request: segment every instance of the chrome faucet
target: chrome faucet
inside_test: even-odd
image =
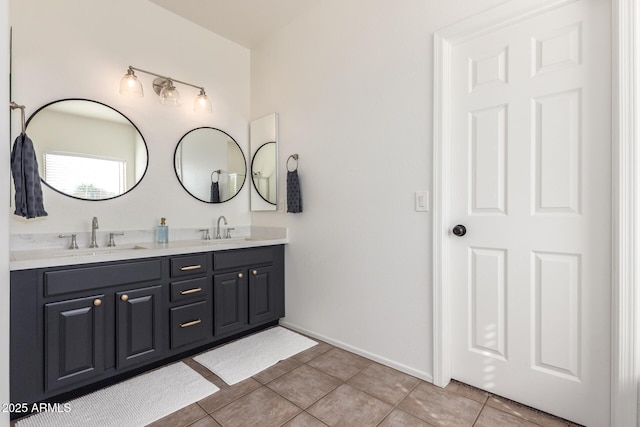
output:
[[[224,225],[227,225],[227,221],[225,217],[221,215],[217,220],[216,233],[215,239],[221,239],[220,230],[220,221],[221,219],[224,220]]]
[[[66,238],[70,237],[71,239],[69,249],[78,249],[76,234],[64,235],[66,234],[61,234],[57,237],[62,238]]]
[[[99,227],[98,225],[98,221],[97,217],[93,217],[92,222],[92,227],[91,242],[89,246],[89,248],[98,248],[98,245],[96,241],[96,231]]]
[[[206,229],[201,229],[197,230],[204,233],[203,234],[202,240],[211,240],[209,229],[208,228]]]
[[[107,244],[108,247],[115,247],[116,245],[115,241],[114,236],[121,236],[125,234],[124,232],[113,232],[109,233],[109,240]]]

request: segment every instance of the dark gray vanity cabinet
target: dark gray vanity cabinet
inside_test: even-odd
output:
[[[96,294],[89,297],[45,304],[44,308],[45,324],[45,346],[46,364],[45,390],[50,391],[62,388],[67,385],[100,375],[104,372],[105,364],[104,356],[105,334],[105,323],[104,294]]]
[[[247,281],[246,274],[242,271],[233,271],[233,272],[215,275],[213,280],[214,294],[214,334],[217,336],[224,336],[238,331],[246,327],[247,323]]]
[[[215,325],[215,333],[222,335],[250,326],[258,325],[275,320],[284,316],[284,246],[274,246],[219,252],[214,253],[214,268],[216,273],[214,277]],[[231,270],[225,273],[216,272]]]
[[[162,309],[162,287],[158,285],[139,289],[122,291],[115,294],[116,314],[117,367],[121,368],[138,364],[158,357],[163,352]]]
[[[134,373],[221,343],[275,324],[284,314],[284,245],[277,245],[141,259],[11,271],[11,290],[10,385],[12,402],[30,403],[53,400],[81,388],[84,392],[107,382],[117,380]]]
[[[84,386],[147,362],[161,359],[164,354],[162,339],[163,261],[160,257],[142,260],[89,264],[16,271],[11,272],[11,349],[11,397],[13,402],[33,403]]]
[[[258,324],[279,317],[277,300],[282,295],[278,285],[279,281],[274,278],[274,270],[272,266],[259,267],[251,268],[249,274],[249,324]]]
[[[169,311],[170,333],[170,347],[173,352],[180,352],[211,341],[214,334],[212,326],[213,322],[211,288],[211,282],[210,253],[205,253],[182,256],[175,256],[170,259],[170,273],[171,277]]]

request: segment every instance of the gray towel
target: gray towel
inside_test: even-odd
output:
[[[292,213],[302,213],[302,201],[300,185],[297,169],[293,171],[288,171],[287,176],[287,212]]]
[[[14,214],[27,218],[34,218],[48,215],[43,206],[43,198],[40,178],[35,150],[32,142],[26,134],[23,133],[15,139],[11,156],[11,166],[15,189],[15,202],[16,208]]]
[[[219,186],[218,182],[212,182],[211,185],[211,190],[210,201],[215,203],[220,202],[220,199]]]

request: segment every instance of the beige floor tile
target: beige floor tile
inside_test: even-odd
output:
[[[287,423],[282,426],[284,427],[326,427],[326,425],[314,417],[305,412],[302,412],[293,419]]]
[[[206,416],[206,417],[199,420],[194,423],[189,425],[188,427],[221,427],[219,423],[218,423],[210,416]]]
[[[341,380],[345,381],[357,373],[366,366],[371,363],[369,360],[349,352],[335,348],[309,361],[308,365],[320,370]]]
[[[293,404],[266,387],[262,387],[254,391],[233,402],[212,414],[215,420],[223,426],[228,427],[245,427],[249,426],[274,427],[278,427],[290,420],[302,410]]]
[[[326,343],[312,339],[318,343],[314,346],[291,357],[303,363],[306,363],[315,358],[321,355],[334,348],[336,348]]]
[[[215,385],[221,390],[224,390],[231,387],[223,380],[216,375],[214,374],[205,378],[211,382]]]
[[[347,384],[343,384],[310,407],[307,411],[312,415],[328,425],[353,426],[363,427],[372,426],[377,426],[389,413],[394,407],[361,391]]]
[[[182,361],[221,389],[218,392],[152,423],[151,427],[206,427],[249,426],[316,427],[329,426],[364,427],[368,426],[391,427],[436,427],[459,426],[490,427],[583,427],[578,425],[454,380],[444,390],[406,374],[320,341],[317,345],[277,364],[236,385],[230,386],[212,372],[191,358],[187,358]]]
[[[425,382],[421,382],[397,407],[427,422],[441,427],[456,426],[471,426],[480,412],[483,405],[475,401]]]
[[[194,403],[168,415],[148,425],[151,427],[186,427],[194,422],[207,416],[207,414],[198,404]]]
[[[279,362],[275,365],[262,371],[254,376],[252,377],[261,383],[265,384],[296,368],[303,363],[293,358],[289,358]]]
[[[454,380],[452,380],[449,385],[447,385],[446,389],[455,393],[459,395],[476,401],[483,404],[486,402],[490,395],[488,392]]]
[[[307,365],[303,365],[299,367],[267,384],[268,387],[304,410],[321,398],[340,385],[341,381],[333,377]]]
[[[537,425],[522,418],[512,415],[489,406],[485,406],[481,412],[474,426],[475,427],[536,427]]]
[[[431,425],[422,420],[411,415],[403,411],[396,409],[389,414],[379,426],[380,427],[431,427]]]
[[[262,386],[260,383],[252,378],[248,378],[248,379],[232,386],[225,385],[217,392],[197,402],[204,410],[210,414],[215,411],[258,388]]]
[[[566,427],[569,422],[551,415],[501,397],[491,395],[487,401],[486,405],[516,416],[544,427]]]
[[[361,371],[349,379],[347,383],[390,404],[395,405],[401,401],[416,386],[420,380],[416,378],[380,364],[376,363],[372,363]]]
[[[187,358],[182,360],[184,363],[204,377],[209,377],[213,375],[213,372],[212,372],[208,369],[202,365],[191,358]]]

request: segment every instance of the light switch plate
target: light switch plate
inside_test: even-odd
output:
[[[429,191],[415,191],[415,211],[420,212],[430,212],[430,196]]]

